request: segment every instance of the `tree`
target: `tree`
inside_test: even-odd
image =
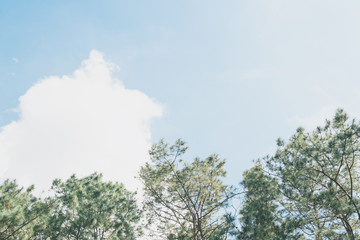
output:
[[[300,235],[294,232],[294,229],[289,222],[284,219],[279,208],[278,203],[280,196],[280,194],[277,181],[269,176],[263,169],[261,165],[258,163],[249,170],[244,172],[241,184],[243,186],[245,194],[242,206],[239,212],[240,214],[240,218],[241,230],[238,239],[245,240],[284,239],[282,240],[291,239],[301,239]]]
[[[282,205],[291,217],[301,223],[300,228],[306,233],[316,239],[359,239],[360,203],[360,184],[358,174],[358,168],[360,152],[359,138],[360,134],[360,124],[354,120],[350,121],[348,117],[343,110],[338,110],[332,121],[326,121],[325,127],[318,127],[313,133],[307,133],[300,127],[287,143],[282,140],[278,140],[278,149],[275,155],[266,159],[268,169],[278,181],[280,190],[283,197]]]
[[[5,180],[3,184],[0,187],[0,239],[6,240],[25,239],[33,239],[38,232],[43,229],[45,223],[44,218],[50,210],[51,206],[44,203],[32,195],[33,185],[25,190],[17,185],[16,181]]]
[[[226,185],[222,182],[222,178],[226,175],[224,168],[225,161],[221,159],[215,154],[203,160],[197,158],[192,162],[188,163],[180,158],[186,152],[187,147],[182,140],[177,140],[175,144],[170,146],[163,141],[153,146],[150,152],[151,159],[151,163],[147,163],[140,171],[140,178],[144,184],[144,205],[147,212],[147,217],[157,225],[157,229],[160,233],[159,238],[166,239],[181,239],[185,240],[190,239],[194,240],[225,239],[232,228],[232,220],[231,216],[222,214],[222,209],[226,207],[228,202],[235,194],[233,188]]]
[[[276,182],[274,182],[267,176],[265,174],[260,165],[256,165],[248,171],[245,171],[243,175],[244,179],[241,183],[245,190],[245,199],[240,212],[241,231],[239,235],[239,239],[249,240],[251,239],[255,240],[266,239],[274,239],[277,229],[275,222],[276,217],[275,214],[277,207],[274,202],[276,199],[278,194]]]
[[[58,179],[54,180],[52,187],[55,193],[54,200],[55,204],[55,208],[48,220],[47,225],[47,230],[44,234],[43,238],[58,239],[124,239],[128,240],[135,239],[138,233],[136,225],[140,218],[140,211],[137,206],[134,198],[134,194],[126,190],[123,184],[102,181],[102,175],[95,173],[80,180],[74,175],[64,182]]]

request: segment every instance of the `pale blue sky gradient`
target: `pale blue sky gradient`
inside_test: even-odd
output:
[[[314,126],[338,107],[343,107],[352,116],[360,116],[360,5],[359,1],[335,1],[331,0],[299,1],[280,0],[218,1],[88,1],[1,1],[0,9],[0,127],[18,118],[11,110],[18,104],[18,98],[38,80],[50,75],[71,74],[88,55],[91,49],[97,49],[105,54],[105,59],[119,65],[121,69],[117,74],[127,88],[140,90],[166,107],[162,118],[153,122],[152,139],[155,143],[161,138],[171,142],[180,137],[187,141],[191,149],[189,157],[197,156],[204,157],[214,152],[227,159],[228,181],[235,184],[240,181],[242,172],[252,165],[252,160],[273,152],[277,137],[288,138],[299,125]]]

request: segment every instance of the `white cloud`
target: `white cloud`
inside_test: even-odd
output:
[[[341,103],[335,104],[324,105],[315,112],[312,114],[305,116],[299,116],[299,115],[292,119],[292,123],[293,121],[296,125],[296,127],[300,126],[305,128],[308,131],[316,130],[314,129],[318,126],[324,126],[326,120],[332,120],[335,115],[337,109],[343,109],[348,115],[350,120],[351,119],[356,119],[358,122],[360,119],[360,112],[357,105],[357,101],[351,101],[346,103],[340,104]]]
[[[150,145],[150,119],[162,116],[162,107],[140,91],[126,89],[119,80],[113,77],[112,73],[116,66],[105,61],[101,53],[93,49],[88,60],[84,61],[79,69],[74,72],[72,76],[54,76],[43,79],[33,86],[22,96],[18,107],[19,119],[3,127],[0,133],[0,166],[2,178],[16,178],[20,184],[26,185],[33,184],[41,190],[48,189],[53,178],[66,178],[75,173],[81,177],[95,171],[103,173],[105,178],[122,182],[133,191],[138,185],[134,179],[140,167],[148,158],[148,149]]]
[[[18,63],[19,61],[19,59],[15,57],[13,57],[12,60],[13,62]]]
[[[326,120],[332,120],[335,114],[337,109],[342,107],[339,105],[329,105],[323,107],[313,114],[308,116],[301,116],[303,117],[297,116],[295,118],[295,122],[302,127],[304,127],[307,131],[311,131],[315,129],[316,127],[324,125]]]

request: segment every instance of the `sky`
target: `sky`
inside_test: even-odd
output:
[[[165,1],[80,0],[76,1],[20,1],[2,1],[0,11],[0,178],[15,178],[25,185],[34,183],[41,189],[46,189],[54,178],[65,178],[72,174],[85,175],[94,171],[103,172],[105,178],[123,182],[132,190],[139,187],[134,179],[138,168],[148,160],[147,149],[162,138],[171,144],[179,137],[189,144],[188,160],[217,153],[227,161],[227,183],[236,185],[241,179],[242,173],[253,165],[253,161],[275,151],[277,138],[288,139],[300,125],[310,130],[333,116],[337,108],[343,108],[350,116],[359,118],[360,86],[360,1],[343,1],[323,0],[307,1],[293,0]]]

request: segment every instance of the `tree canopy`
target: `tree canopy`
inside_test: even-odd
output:
[[[8,240],[23,239],[33,239],[40,230],[44,228],[45,224],[44,217],[49,213],[51,206],[44,203],[34,196],[32,193],[34,186],[32,186],[24,190],[24,188],[18,186],[15,180],[11,181],[6,179],[0,187],[0,239]]]
[[[360,149],[360,122],[351,118],[341,109],[336,112],[332,120],[326,120],[325,124],[310,132],[299,127],[288,141],[278,139],[276,153],[257,160],[252,168],[244,172],[239,188],[225,184],[225,160],[214,154],[204,159],[187,160],[183,158],[188,148],[183,140],[178,140],[171,146],[162,140],[150,149],[150,160],[140,169],[139,178],[143,184],[143,196],[137,198],[136,194],[127,190],[122,183],[103,181],[102,174],[94,173],[80,179],[74,175],[66,180],[55,179],[51,188],[52,194],[44,199],[33,196],[34,185],[26,189],[17,185],[16,180],[5,180],[0,186],[0,239],[16,240],[21,239],[66,239],[70,240],[91,239],[112,239],[127,240],[138,239],[144,231],[146,239],[189,240],[212,240],[225,239],[254,240],[302,240],[309,239],[320,240],[360,239],[360,186],[359,171]],[[231,208],[235,209],[235,214],[229,212]],[[240,210],[234,207],[240,204]]]
[[[102,175],[95,173],[80,180],[74,175],[64,182],[58,179],[54,180],[52,188],[55,193],[54,199],[55,207],[51,215],[48,219],[48,227],[45,236],[55,239],[111,239],[128,240],[135,239],[138,234],[136,225],[140,219],[141,213],[137,206],[134,193],[128,192],[122,184],[102,181]]]
[[[338,110],[332,121],[327,120],[323,127],[319,127],[311,133],[305,132],[303,128],[299,128],[289,141],[278,140],[278,149],[275,155],[266,159],[266,165],[272,177],[278,181],[279,187],[282,197],[282,207],[293,220],[300,223],[299,227],[304,233],[317,239],[359,239],[360,201],[360,183],[358,173],[358,168],[360,152],[359,144],[360,130],[360,123],[350,119],[343,110]]]
[[[144,184],[145,200],[145,205],[149,219],[155,222],[156,227],[160,234],[158,237],[165,239],[192,239],[197,240],[214,239],[224,239],[230,233],[231,223],[231,216],[225,214],[221,211],[227,206],[228,201],[235,195],[233,188],[224,184],[222,180],[226,173],[224,169],[225,161],[215,154],[203,160],[197,158],[191,162],[187,162],[181,158],[188,148],[182,140],[178,140],[174,145],[170,146],[163,141],[153,146],[150,152],[151,162],[146,164],[141,170],[140,176]]]

